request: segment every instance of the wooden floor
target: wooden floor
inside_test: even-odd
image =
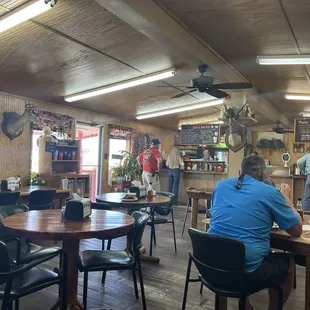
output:
[[[188,257],[188,253],[191,249],[189,238],[187,234],[181,237],[181,231],[185,207],[176,207],[175,212],[178,253],[174,253],[172,233],[172,228],[170,224],[156,226],[157,244],[152,254],[161,258],[160,264],[142,263],[147,304],[148,310],[168,310],[181,309],[185,277]],[[111,309],[134,310],[142,309],[141,300],[135,300],[131,272],[122,271],[120,272],[108,272],[105,287],[101,287],[101,273],[90,273],[89,277],[88,308],[95,310]],[[56,299],[57,295],[57,288],[53,287],[31,295],[22,299],[20,305],[20,309],[25,310],[45,310],[52,306]],[[214,295],[205,288],[202,295],[199,294],[199,283],[191,283],[189,289],[187,309],[214,309]],[[289,301],[284,309],[304,309],[304,269],[298,266],[297,273],[298,277],[297,284],[297,290],[293,291]],[[254,295],[251,299],[255,310],[266,310],[268,301],[267,294],[265,291]],[[101,249],[101,242],[92,238],[91,240],[83,240],[81,243],[81,250],[90,249]],[[112,244],[112,249],[123,249],[125,245],[125,239],[114,240]],[[144,246],[149,247],[149,243],[150,229],[147,227],[144,234]],[[80,273],[79,280],[79,299],[82,300],[82,289],[83,277]],[[228,310],[237,309],[237,304],[235,300],[229,300],[228,305]],[[54,263],[49,263],[49,268],[54,268],[57,264],[56,260]]]

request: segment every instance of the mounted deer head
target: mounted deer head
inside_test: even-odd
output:
[[[36,122],[37,118],[33,112],[36,107],[34,105],[27,103],[25,106],[25,110],[23,114],[21,115],[15,112],[4,112],[3,115],[3,119],[1,127],[5,135],[9,137],[10,141],[16,138],[22,134],[24,126],[28,121],[32,122]]]

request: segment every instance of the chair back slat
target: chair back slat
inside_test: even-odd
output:
[[[246,291],[245,283],[247,283],[246,278],[250,276],[245,270],[245,247],[242,242],[232,239],[213,235],[194,229],[190,228],[188,232],[191,238],[193,250],[192,258],[199,272],[205,281],[213,288],[224,288],[228,290]]]
[[[0,273],[10,272],[11,270],[11,260],[8,249],[5,243],[1,241],[0,242]],[[0,284],[1,284],[5,283],[6,279],[6,277],[1,277],[0,275]]]
[[[142,246],[142,238],[145,227],[150,216],[146,213],[138,211],[136,211],[131,215],[135,220],[134,228],[128,233],[127,238],[128,242],[127,243],[129,247],[129,251],[133,256],[139,252],[139,250]]]
[[[0,192],[0,206],[7,205],[13,205],[17,204],[17,201],[20,194],[20,192],[13,192],[7,191],[9,192]]]
[[[156,192],[156,195],[161,196],[167,197],[170,198],[170,201],[168,206],[162,207],[155,207],[154,209],[155,213],[156,213],[163,216],[168,216],[171,212],[171,210],[173,206],[172,202],[175,195],[173,193],[167,192]]]

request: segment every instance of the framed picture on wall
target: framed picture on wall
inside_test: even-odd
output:
[[[293,146],[293,152],[296,153],[304,153],[305,151],[305,145],[302,143],[294,143]]]

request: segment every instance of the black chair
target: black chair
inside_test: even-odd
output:
[[[28,206],[30,211],[35,210],[47,210],[53,208],[54,198],[56,191],[57,190],[35,190],[30,193],[29,198],[29,204]]]
[[[185,310],[186,306],[187,294],[189,282],[201,282],[201,293],[204,285],[216,294],[215,303],[215,310],[219,310],[219,300],[220,296],[225,297],[239,298],[239,310],[246,310],[246,297],[266,288],[267,287],[257,287],[252,283],[250,274],[244,270],[245,262],[245,247],[242,242],[232,239],[213,235],[191,228],[187,231],[191,237],[193,252],[189,254],[189,258],[185,286],[182,309]],[[283,298],[282,287],[272,287],[278,291],[278,310],[282,310]],[[192,261],[194,261],[200,275],[195,279],[190,279],[190,274]]]
[[[6,243],[10,241],[9,248],[10,256],[16,265],[29,263],[34,260],[43,258],[54,254],[59,252],[59,247],[44,247],[25,241],[13,237],[5,232],[2,222],[3,219],[7,217],[12,215],[29,211],[28,207],[24,205],[8,205],[6,206],[0,206],[0,240]],[[13,240],[17,244],[13,245]]]
[[[128,251],[117,251],[113,250],[105,251],[88,250],[84,251],[80,254],[79,271],[84,272],[83,301],[84,309],[86,310],[87,304],[88,273],[96,271],[123,270],[132,270],[135,293],[136,298],[138,298],[138,292],[136,276],[136,268],[138,269],[139,279],[140,281],[143,309],[146,310],[146,306],[145,297],[140,259],[140,249],[142,246],[142,237],[149,215],[145,213],[136,211],[132,215],[135,220],[135,225],[133,230],[128,233],[128,242],[127,240]]]
[[[156,195],[161,196],[165,196],[170,198],[170,202],[168,206],[163,206],[152,208],[150,210],[150,218],[147,224],[147,225],[151,227],[150,244],[150,256],[152,256],[153,243],[155,246],[156,244],[156,235],[155,226],[161,224],[172,224],[173,232],[174,244],[175,252],[177,252],[176,240],[175,231],[175,227],[173,209],[173,200],[175,195],[173,193],[165,192],[156,192]],[[171,220],[168,220],[168,218],[158,217],[156,214],[167,217],[170,213],[171,215]]]
[[[19,299],[23,297],[53,285],[59,285],[59,291],[62,295],[61,298],[53,308],[54,310],[59,306],[61,310],[66,310],[66,296],[67,260],[61,249],[54,253],[45,257],[31,262],[25,265],[15,266],[11,266],[12,257],[11,258],[6,244],[0,241],[0,300],[2,300],[2,305],[1,310],[13,310],[13,302],[15,302],[15,310],[19,310]],[[62,265],[63,267],[63,271],[62,276],[49,270],[37,267],[38,265],[48,261],[63,254],[62,260],[64,260]]]
[[[6,191],[8,192],[0,192],[0,206],[7,205],[13,205],[17,204],[17,201],[20,194],[20,192],[10,191]]]
[[[105,203],[91,202],[91,207],[92,209],[101,210],[108,210],[106,211],[112,210],[112,208],[109,204]],[[109,239],[103,239],[97,238],[100,240],[102,240],[102,250],[105,250],[105,240],[108,240],[107,246],[107,250],[110,250],[111,248],[113,238],[114,239],[126,236],[126,234],[121,234]],[[106,282],[105,281],[105,271],[103,271],[102,279],[102,283]]]
[[[188,198],[188,200],[185,215],[183,223],[182,231],[181,236],[185,235],[184,234],[185,227],[188,215],[188,213],[191,213],[192,207],[192,199],[190,198]],[[209,200],[207,201],[208,207],[208,208],[198,210],[198,214],[204,214],[207,219],[208,210],[211,206],[211,202]],[[185,191],[189,190],[193,190],[197,189],[193,187],[189,187],[185,189],[187,190]]]

